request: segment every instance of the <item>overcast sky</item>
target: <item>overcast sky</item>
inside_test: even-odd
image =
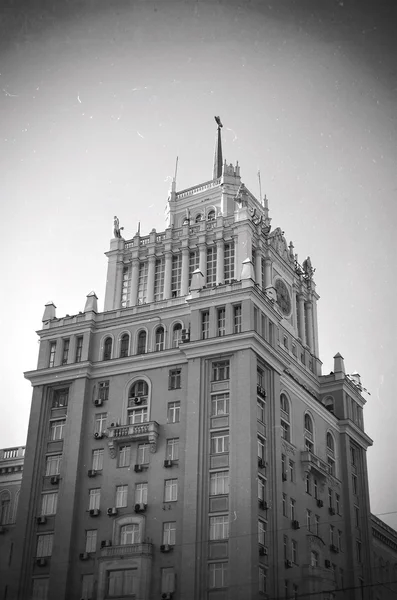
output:
[[[102,311],[107,268],[106,257],[115,213],[127,238],[132,237],[140,220],[142,234],[165,229],[164,212],[169,184],[179,155],[178,190],[211,179],[216,115],[223,120],[224,155],[229,163],[239,160],[243,182],[258,196],[257,170],[261,171],[263,193],[268,195],[273,228],[281,226],[288,241],[292,240],[301,262],[309,254],[314,267],[319,301],[320,352],[325,374],[333,368],[333,354],[342,353],[348,372],[359,371],[369,393],[365,410],[366,431],[375,442],[368,452],[371,510],[396,527],[395,500],[396,462],[392,457],[396,417],[396,272],[397,107],[396,3],[379,0],[174,0],[41,2],[41,9],[25,7],[21,1],[2,0],[0,34],[0,157],[1,237],[3,270],[1,363],[3,395],[0,406],[0,447],[25,444],[32,391],[22,372],[35,369],[38,349],[37,336],[45,302],[54,300],[58,317],[83,310],[86,294],[95,289]]]

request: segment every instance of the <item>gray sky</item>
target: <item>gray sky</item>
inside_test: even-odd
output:
[[[311,255],[318,291],[320,348],[324,374],[332,370],[334,353],[342,352],[348,372],[360,371],[363,385],[371,392],[365,410],[366,432],[375,440],[368,457],[372,511],[379,514],[395,511],[396,462],[389,457],[397,414],[395,398],[396,283],[394,274],[397,172],[397,86],[395,25],[397,9],[383,0],[197,0],[40,2],[41,9],[26,8],[20,1],[3,0],[0,30],[0,91],[1,237],[4,285],[1,297],[3,340],[1,351],[3,401],[0,405],[0,448],[25,443],[32,391],[21,372],[35,368],[38,348],[36,330],[40,328],[44,303],[53,299],[59,316],[83,310],[86,294],[95,289],[102,309],[106,276],[106,258],[114,214],[118,215],[126,237],[132,237],[140,220],[143,234],[164,229],[164,209],[176,159],[179,155],[178,190],[211,179],[215,127],[213,116],[219,113],[223,122],[224,155],[229,162],[240,161],[243,182],[258,195],[257,170],[261,169],[262,189],[268,195],[273,227],[281,226],[301,260]],[[383,519],[397,528],[397,514],[382,515]]]

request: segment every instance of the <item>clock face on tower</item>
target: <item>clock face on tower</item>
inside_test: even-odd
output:
[[[276,290],[277,296],[277,303],[281,310],[284,315],[289,315],[291,311],[291,301],[289,293],[286,285],[283,280],[279,279],[275,282],[274,286]]]

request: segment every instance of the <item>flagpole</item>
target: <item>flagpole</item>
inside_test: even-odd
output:
[[[260,170],[258,170],[259,189],[259,197],[260,195],[259,199],[261,204],[262,204],[262,194],[261,183]]]

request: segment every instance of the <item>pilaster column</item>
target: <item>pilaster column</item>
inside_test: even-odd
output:
[[[313,301],[309,300],[305,302],[306,329],[307,327],[307,345],[308,345],[311,352],[313,352],[313,317],[312,302]]]
[[[271,267],[272,263],[270,258],[268,257],[266,257],[264,258],[265,262],[265,288],[271,285]]]
[[[171,289],[172,267],[172,251],[165,251],[165,262],[164,285],[164,299],[168,299],[171,298]]]
[[[122,289],[123,271],[124,265],[122,261],[121,261],[117,263],[116,272],[116,283],[115,290],[114,309],[118,309],[121,308],[121,293]]]
[[[262,280],[261,282],[262,276],[262,254],[260,250],[261,249],[257,249],[255,253],[255,280],[257,284],[261,287],[262,287]]]
[[[318,328],[317,307],[317,302],[314,298],[313,303],[313,326],[314,332],[313,330],[314,338],[314,353],[316,357],[319,357],[319,351],[318,332]]]
[[[305,322],[305,317],[304,296],[301,292],[297,294],[298,304],[298,334],[300,338],[303,345],[306,345]]]
[[[199,268],[204,278],[204,286],[206,283],[206,267],[207,253],[207,249],[206,244],[199,244]]]
[[[216,240],[217,252],[216,276],[216,284],[224,284],[224,241],[225,240],[221,239]]]
[[[181,295],[184,296],[188,294],[189,274],[189,248],[182,248],[182,256],[181,279]]]
[[[138,258],[132,258],[131,277],[131,284],[130,291],[129,306],[135,306],[137,303],[138,284],[139,274],[139,262]]]
[[[155,270],[156,256],[152,255],[148,257],[148,269],[147,292],[147,302],[150,303],[154,301],[154,292],[155,274]]]

